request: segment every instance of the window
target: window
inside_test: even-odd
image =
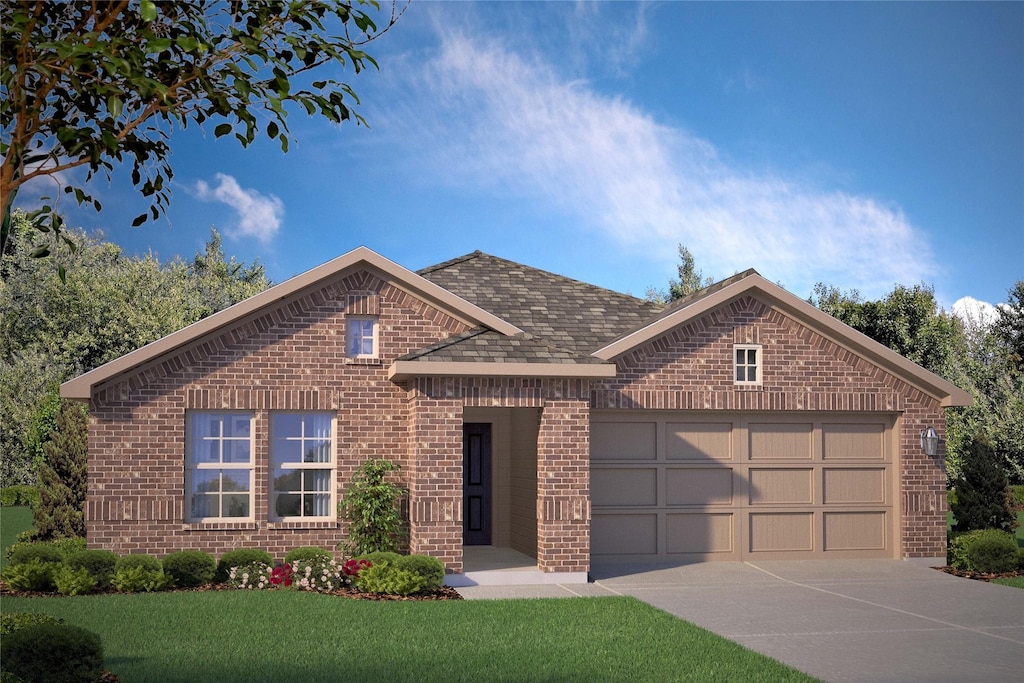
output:
[[[252,516],[252,482],[253,460],[252,437],[252,414],[233,412],[194,412],[189,414],[187,441],[186,493],[189,498],[189,518],[194,521],[247,518]]]
[[[377,317],[348,317],[346,325],[346,355],[350,358],[377,358]]]
[[[734,348],[735,358],[735,372],[734,377],[736,385],[761,385],[761,345],[738,345]]]
[[[270,493],[271,519],[276,520],[334,517],[333,484],[335,479],[333,448],[333,418],[328,413],[287,413],[271,414],[271,480]]]

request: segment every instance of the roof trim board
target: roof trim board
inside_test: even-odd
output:
[[[387,374],[390,380],[401,381],[417,377],[435,377],[440,376],[463,377],[509,377],[591,379],[614,378],[616,374],[616,367],[613,363],[591,364],[564,363],[492,362],[427,361],[394,361]]]

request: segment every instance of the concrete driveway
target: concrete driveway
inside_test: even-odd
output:
[[[776,561],[708,563],[662,569],[635,565],[600,565],[590,572],[594,582],[584,594],[615,593],[634,597],[826,681],[943,682],[978,681],[988,683],[1024,681],[1024,590],[953,577],[929,568],[895,560],[831,561]]]

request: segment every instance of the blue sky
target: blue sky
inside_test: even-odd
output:
[[[132,229],[128,225],[145,207],[123,174],[95,189],[105,206],[101,216],[62,205],[73,224],[103,231],[128,251],[191,257],[215,226],[225,234],[225,251],[245,261],[261,260],[277,283],[363,244],[412,270],[477,249],[638,296],[674,276],[679,242],[687,246],[706,275],[719,279],[749,267],[805,298],[818,280],[875,299],[896,284],[930,283],[945,308],[965,296],[997,304],[1024,273],[1024,3],[484,3],[414,2],[394,28],[369,46],[381,70],[342,75],[357,90],[369,127],[335,126],[294,111],[288,121],[298,141],[287,155],[272,141],[243,150],[232,140],[191,129],[172,133],[173,201],[167,218]]]

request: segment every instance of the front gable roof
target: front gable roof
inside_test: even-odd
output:
[[[61,396],[68,399],[89,400],[93,388],[148,365],[164,356],[190,344],[201,338],[233,325],[241,324],[271,307],[283,305],[328,281],[362,269],[374,270],[393,284],[473,327],[480,326],[508,336],[523,334],[519,328],[365,247],[360,247],[343,255],[149,344],[71,380],[61,385]]]
[[[681,299],[643,324],[596,350],[594,356],[603,360],[611,361],[743,296],[752,296],[803,324],[824,337],[905,381],[938,400],[944,406],[965,406],[974,403],[971,395],[935,374],[927,370],[764,278],[751,268]]]

